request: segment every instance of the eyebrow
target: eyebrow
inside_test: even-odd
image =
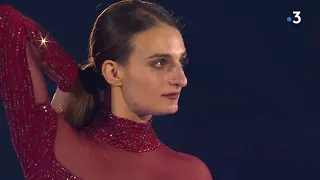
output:
[[[147,59],[156,58],[171,58],[173,57],[169,54],[161,53],[163,54],[159,53],[155,53],[157,54],[154,54],[150,56],[147,57]],[[181,58],[185,58],[187,56],[187,52],[183,52],[185,53],[182,53]]]

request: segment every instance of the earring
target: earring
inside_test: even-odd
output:
[[[59,106],[58,112],[59,110],[59,113],[63,112],[64,108],[63,110],[63,104],[59,104],[59,105],[58,108]]]

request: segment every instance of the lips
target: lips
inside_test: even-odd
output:
[[[174,92],[165,94],[161,95],[169,99],[178,99],[180,94],[179,92]]]

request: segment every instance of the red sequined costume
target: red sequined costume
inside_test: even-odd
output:
[[[1,100],[4,102],[14,148],[21,164],[25,178],[29,180],[62,180],[70,179],[77,180],[81,179],[90,180],[212,180],[208,169],[204,163],[195,157],[173,151],[159,141],[151,126],[151,120],[144,124],[117,117],[102,108],[97,118],[85,131],[79,132],[72,129],[51,107],[44,79],[41,72],[48,74],[56,83],[61,90],[66,91],[78,77],[78,68],[72,58],[66,54],[62,48],[39,25],[29,18],[24,16],[10,6],[0,6],[0,90]]]

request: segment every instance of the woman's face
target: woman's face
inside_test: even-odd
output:
[[[131,111],[140,115],[162,115],[175,113],[178,109],[178,101],[181,89],[187,85],[187,80],[182,66],[186,57],[186,50],[183,39],[180,32],[175,28],[162,24],[161,24],[134,36],[132,43],[135,48],[129,58],[129,63],[123,67],[122,91],[123,99]]]

